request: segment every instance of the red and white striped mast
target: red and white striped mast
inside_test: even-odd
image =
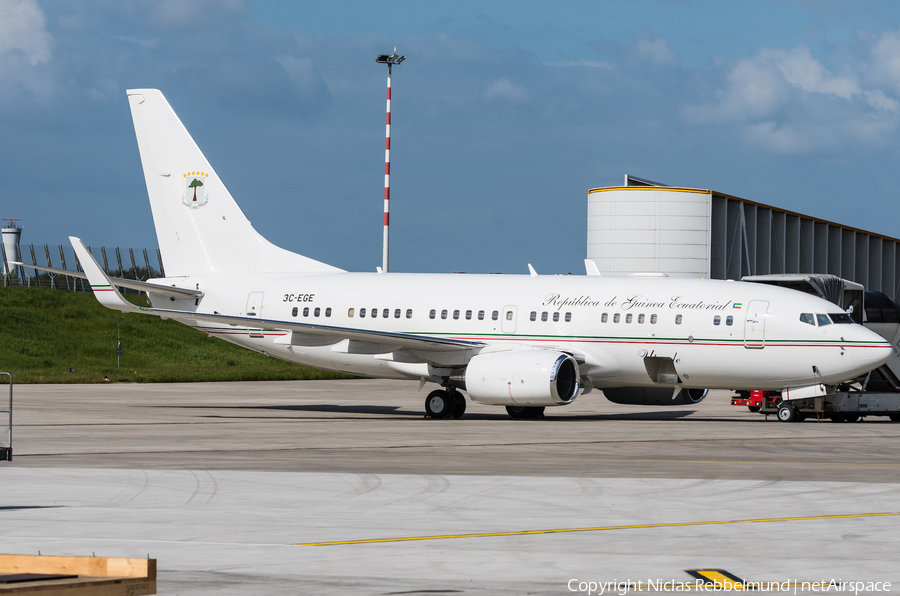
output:
[[[383,259],[382,272],[388,273],[389,251],[389,227],[390,197],[390,144],[391,122],[391,88],[392,66],[403,62],[407,56],[398,56],[395,46],[393,55],[380,55],[376,58],[376,62],[386,64],[388,68],[387,83],[386,128],[385,163],[384,211],[384,218],[383,227],[384,231],[383,246]]]

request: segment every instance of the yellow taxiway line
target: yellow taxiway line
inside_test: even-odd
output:
[[[323,542],[301,543],[296,546],[326,546],[383,543],[470,538],[477,538],[550,534],[655,528],[682,527],[694,526],[797,521],[836,519],[888,516],[900,516],[900,512],[887,512],[883,513],[871,513],[836,515],[735,520],[702,521],[612,526],[515,531],[509,532],[479,533],[421,536]]]
[[[847,462],[810,462],[788,461],[735,461],[713,460],[671,460],[649,459],[610,459],[588,458],[523,458],[522,461],[572,462],[630,463],[673,463],[706,464],[745,465],[783,465],[824,466],[883,467],[900,467],[900,464],[886,464]]]

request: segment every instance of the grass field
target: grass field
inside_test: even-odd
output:
[[[107,376],[110,382],[176,382],[344,378],[340,374],[323,371],[268,357],[206,335],[174,321],[136,314],[125,314],[102,307],[91,294],[38,288],[0,287],[0,370],[12,373],[15,383],[99,383]],[[118,368],[116,361],[117,334],[120,334],[124,353]],[[142,295],[128,294],[129,300],[145,305]]]

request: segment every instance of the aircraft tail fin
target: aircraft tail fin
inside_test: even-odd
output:
[[[167,277],[275,272],[339,272],[339,269],[278,247],[270,243],[255,230],[160,91],[153,89],[137,89],[127,91],[164,268]]]

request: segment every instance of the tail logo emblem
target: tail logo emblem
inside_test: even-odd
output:
[[[197,209],[207,204],[209,198],[206,189],[206,183],[210,174],[203,172],[191,172],[184,174],[184,179],[185,191],[182,197],[182,203],[186,206],[193,209]]]

